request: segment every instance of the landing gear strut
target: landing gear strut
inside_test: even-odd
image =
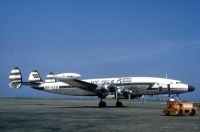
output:
[[[99,108],[107,107],[106,106],[106,102],[104,100],[103,102],[101,97],[101,100],[99,103]]]
[[[122,102],[119,101],[118,89],[117,91],[116,89],[116,98],[117,102],[116,103],[116,107],[122,107],[123,106]]]

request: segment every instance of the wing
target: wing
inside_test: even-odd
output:
[[[65,81],[65,79],[61,79],[61,80],[59,78],[59,80],[66,83],[73,87],[77,87],[84,90],[95,93],[96,92],[96,88],[99,87],[95,84],[91,83],[77,79],[71,79],[73,80],[69,79],[71,80],[66,79]]]
[[[68,84],[73,87],[77,87],[84,90],[91,92],[96,93],[96,88],[99,87],[95,84],[84,81],[83,81],[79,79],[81,75],[76,73],[60,73],[62,74],[53,75],[52,77],[59,80],[60,81]]]

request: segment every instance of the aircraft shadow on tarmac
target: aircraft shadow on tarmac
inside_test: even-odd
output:
[[[71,108],[95,108],[102,109],[97,106],[55,106],[55,108],[66,108],[64,109]],[[106,106],[108,107],[103,107],[106,108],[117,108],[114,106]],[[125,108],[125,106],[124,106],[120,108]]]
[[[125,108],[140,109],[164,109],[160,107],[161,108],[156,107],[152,107],[138,106],[126,106],[120,107],[112,106],[108,106],[103,108]],[[103,109],[98,107],[98,106],[54,106],[52,107],[59,108],[65,108],[63,109],[72,108],[96,108],[101,109]]]

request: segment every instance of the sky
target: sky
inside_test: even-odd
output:
[[[180,97],[187,100],[200,100],[200,32],[200,1],[196,0],[170,0],[166,1],[162,0],[95,0],[14,0],[0,0],[0,55],[1,59],[0,68],[0,96],[23,96],[46,97],[58,97],[58,95],[51,94],[35,90],[28,87],[23,87],[18,90],[9,88],[8,84],[9,82],[8,78],[10,71],[13,67],[18,66],[22,73],[24,81],[27,81],[29,75],[32,70],[37,69],[42,77],[44,79],[49,72],[57,73],[68,72],[74,72],[82,75],[81,79],[109,77],[136,76],[142,76],[163,77],[167,74],[169,78],[180,80],[185,83],[193,85],[196,88],[194,92],[183,94]]]

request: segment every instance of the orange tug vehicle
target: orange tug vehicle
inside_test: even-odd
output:
[[[167,116],[179,116],[186,115],[195,116],[197,113],[197,107],[195,107],[194,108],[193,103],[189,102],[182,102],[172,101],[168,101],[167,104],[167,108],[164,109],[163,113]]]

